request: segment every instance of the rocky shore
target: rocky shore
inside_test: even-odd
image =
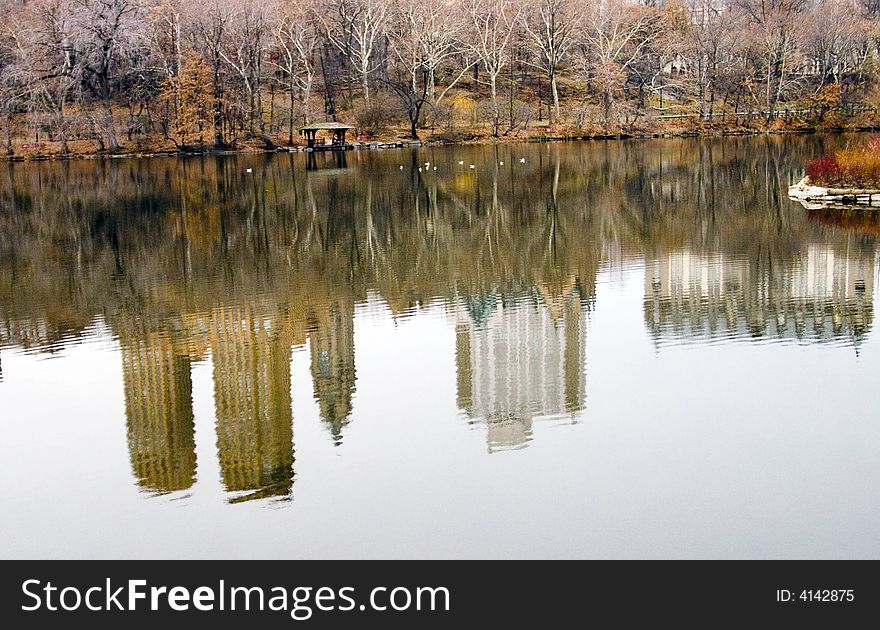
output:
[[[876,208],[880,211],[880,189],[856,188],[837,188],[812,185],[808,177],[805,177],[797,183],[789,187],[788,193],[789,198],[801,202],[807,209],[818,209],[828,207],[845,207],[854,206]]]

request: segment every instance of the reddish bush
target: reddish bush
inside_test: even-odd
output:
[[[807,173],[811,183],[824,186],[866,188],[880,188],[880,137],[872,137],[860,144],[848,146],[838,151],[832,156],[826,156],[812,161],[808,164]]]
[[[840,167],[834,156],[825,156],[809,162],[806,172],[809,178],[811,183],[818,185],[827,184],[833,184],[837,183],[840,173]]]

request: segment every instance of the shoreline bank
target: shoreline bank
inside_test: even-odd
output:
[[[788,190],[788,195],[791,200],[798,201],[807,209],[837,208],[844,208],[848,207],[875,210],[880,209],[880,189],[866,187],[862,188],[852,187],[844,188],[819,185],[811,183],[809,177],[804,177],[798,182],[790,186]]]
[[[668,131],[645,133],[590,134],[578,135],[533,135],[525,137],[483,137],[452,142],[446,141],[405,139],[360,141],[352,142],[347,150],[380,150],[406,148],[502,145],[524,143],[528,144],[623,140],[745,137],[760,136],[860,133],[880,131],[880,126],[871,125],[826,129],[811,128],[791,129],[759,129],[737,128],[725,129]],[[135,158],[183,157],[313,152],[303,145],[278,145],[272,148],[253,146],[234,148],[196,150],[165,150],[151,151],[133,150],[114,153],[96,151],[83,152],[1,155],[0,162],[14,163]]]

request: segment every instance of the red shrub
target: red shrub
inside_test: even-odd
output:
[[[825,156],[810,162],[807,167],[807,175],[811,183],[822,186],[865,188],[880,188],[880,136],[873,136],[859,143],[848,144],[845,148],[836,151],[833,156]]]
[[[806,171],[811,183],[816,185],[829,184],[834,184],[839,180],[840,172],[840,167],[835,157],[831,156],[825,156],[809,162]]]

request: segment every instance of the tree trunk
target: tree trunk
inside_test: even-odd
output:
[[[105,133],[107,137],[108,147],[111,152],[119,151],[120,146],[116,134],[111,102],[108,93],[102,100],[102,120]],[[108,87],[107,92],[110,92]]]
[[[324,108],[327,115],[331,116],[332,120],[336,121],[336,112],[334,96],[334,87],[328,74],[326,67],[324,53],[320,57],[323,80],[325,88],[324,93]]]
[[[491,72],[490,77],[491,94],[493,114],[493,136],[498,138],[498,134],[500,122],[500,114],[497,99],[497,75]]]
[[[512,132],[515,124],[514,117],[514,92],[513,88],[514,84],[512,69],[508,78],[509,84],[508,118],[508,129],[505,134]]]
[[[273,81],[270,85],[270,93],[271,97],[270,100],[269,123],[269,135],[273,135],[275,132],[275,103],[276,95],[275,82]]]
[[[105,152],[106,148],[103,136],[97,128],[97,123],[92,119],[92,123],[93,131],[95,136],[95,140],[98,145],[98,152]]]
[[[215,60],[213,90],[213,121],[215,140],[215,147],[219,148],[225,145],[223,129],[223,116],[222,93],[222,87],[220,81],[219,63]]]
[[[781,57],[775,96],[774,97],[774,106],[781,101],[782,95],[782,90],[784,86],[784,78],[786,71],[787,58],[783,51]]]
[[[560,101],[558,91],[556,75],[555,70],[550,72],[550,85],[553,102],[555,116],[555,120],[558,122],[561,118],[560,107]]]
[[[295,87],[292,80],[289,86],[289,115],[288,120],[289,126],[288,145],[292,146],[293,145],[295,118],[294,106],[295,102]]]
[[[14,155],[14,150],[12,142],[12,124],[11,105],[9,105],[5,108],[4,115],[4,140],[5,152],[8,157]]]
[[[365,103],[368,107],[370,103],[370,97],[368,79],[368,73],[365,67],[361,72],[361,77],[362,89]]]
[[[603,112],[606,129],[606,133],[610,120],[610,112],[612,100],[610,91],[606,89],[603,95]]]
[[[64,101],[62,100],[59,110],[58,125],[61,144],[61,154],[66,156],[69,152],[69,150],[66,132],[64,114]]]
[[[310,73],[306,86],[303,90],[302,102],[303,104],[303,113],[304,124],[308,125],[311,121],[310,106],[311,88],[313,79]]]
[[[432,66],[428,68],[428,79],[427,77],[428,84],[428,100],[432,107],[436,105],[435,92],[435,68]]]

